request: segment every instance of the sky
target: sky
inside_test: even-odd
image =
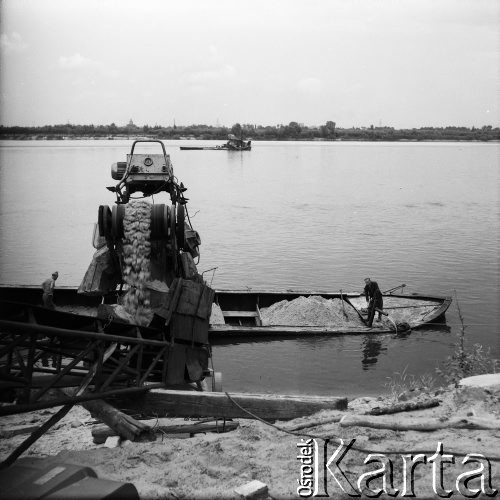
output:
[[[126,124],[131,118],[136,125],[182,125],[199,124],[231,126],[235,123],[274,125],[295,121],[312,127],[334,120],[338,127],[389,126],[397,128],[500,125],[500,0],[220,0],[0,0],[0,125],[38,126],[48,124]]]

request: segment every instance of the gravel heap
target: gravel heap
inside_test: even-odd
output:
[[[125,213],[123,223],[124,228],[123,249],[124,267],[123,274],[124,282],[130,286],[125,296],[123,304],[127,312],[133,317],[136,324],[145,325],[150,320],[149,301],[149,294],[146,284],[150,277],[150,227],[151,205],[144,201],[133,201],[125,206]]]
[[[319,326],[332,327],[361,325],[363,324],[357,314],[348,304],[344,304],[345,313],[347,314],[347,319],[343,312],[342,301],[339,299],[326,299],[320,296],[313,296],[307,297],[301,296],[291,301],[284,300],[274,304],[270,307],[261,309],[262,324],[266,326],[274,325],[289,326]]]
[[[220,325],[225,324],[225,320],[221,309],[219,305],[215,303],[212,304],[212,309],[210,319],[210,324],[213,325]]]

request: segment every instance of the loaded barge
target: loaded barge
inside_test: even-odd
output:
[[[211,315],[208,330],[210,338],[242,336],[247,338],[281,336],[365,334],[389,333],[401,329],[415,329],[439,321],[444,315],[452,301],[451,297],[432,296],[419,294],[384,294],[384,310],[392,321],[385,317],[380,323],[375,322],[370,328],[364,324],[366,303],[364,296],[358,293],[341,293],[301,291],[215,290],[213,311],[217,309],[217,313]],[[104,296],[79,294],[76,287],[61,287],[56,290],[56,302],[58,310],[38,312],[43,316],[46,326],[71,325],[73,315],[92,317],[98,317],[99,307],[105,304],[115,304],[118,300],[118,292]],[[266,312],[271,308],[280,305],[285,306],[301,299],[309,299],[310,303],[304,302],[304,307],[309,307],[312,299],[321,304],[327,301],[336,304],[341,313],[339,321],[323,325],[313,324],[304,324],[304,319],[298,324],[276,324],[276,320],[270,321],[266,317]],[[0,319],[8,319],[13,303],[20,307],[41,306],[41,288],[33,286],[16,286],[0,285]],[[114,318],[117,327],[124,322]],[[406,328],[399,326],[407,324]]]

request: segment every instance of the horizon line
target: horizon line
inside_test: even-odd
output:
[[[180,125],[176,123],[172,125],[164,125],[156,123],[153,125],[146,123],[142,125],[137,125],[131,119],[129,123],[122,125],[118,125],[114,122],[105,124],[101,123],[97,124],[91,123],[74,123],[68,122],[39,125],[12,125],[0,124],[0,128],[13,128],[17,127],[24,128],[38,128],[58,126],[104,127],[114,125],[118,128],[125,128],[132,125],[138,128],[148,127],[151,128],[182,128],[196,126],[202,126],[216,128],[224,128],[229,129],[238,124],[242,127],[284,127],[288,126],[292,123],[297,123],[299,126],[307,128],[319,128],[326,125],[327,122],[319,125],[315,124],[308,125],[300,122],[294,121],[286,123],[279,123],[271,125],[267,124],[247,123],[243,123],[237,122],[232,125],[213,124],[201,123],[193,123],[186,125]],[[500,124],[495,125],[489,124],[466,126],[468,125],[427,125],[400,127],[381,124],[341,126],[329,119],[328,122],[333,122],[336,129],[364,128],[369,129],[391,128],[397,130],[408,130],[426,128],[466,128],[468,129],[490,127],[493,129],[499,128]]]

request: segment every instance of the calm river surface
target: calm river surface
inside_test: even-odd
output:
[[[499,144],[459,143],[388,143],[254,142],[252,152],[202,151],[180,151],[181,141],[165,141],[178,180],[186,184],[190,219],[202,237],[200,272],[217,266],[212,287],[352,291],[361,291],[366,275],[376,280],[384,291],[405,282],[408,292],[458,296],[470,343],[481,342],[499,357],[499,293],[500,285],[499,262]],[[0,284],[39,284],[56,268],[59,272],[58,285],[79,285],[92,257],[91,235],[99,204],[113,204],[114,196],[104,188],[117,183],[110,178],[110,164],[124,159],[133,141],[0,141]],[[386,377],[404,369],[413,374],[434,373],[437,363],[452,352],[460,325],[455,300],[446,316],[446,324],[433,326],[401,337],[395,335],[323,337],[217,343],[214,347],[214,369],[222,371],[225,390],[345,395],[382,393]],[[156,196],[154,202],[169,203],[166,195]],[[204,274],[210,282],[212,272]]]

